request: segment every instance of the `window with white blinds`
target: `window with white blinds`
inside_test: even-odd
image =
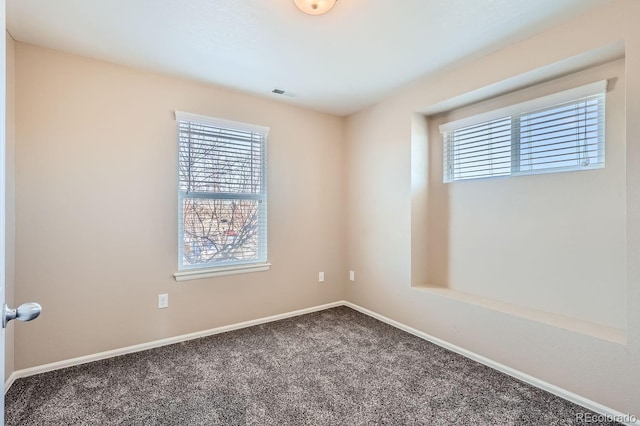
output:
[[[266,148],[268,128],[176,111],[179,151],[178,159],[179,237],[179,269],[208,268],[267,262],[267,200],[266,177]]]
[[[444,182],[509,175],[520,175],[594,169],[605,167],[605,102],[606,84],[605,80],[468,118],[440,125],[444,146],[444,159],[443,178]]]

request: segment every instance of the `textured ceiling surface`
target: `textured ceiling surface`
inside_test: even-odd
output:
[[[299,11],[290,0],[7,0],[7,29],[16,40],[111,62],[184,77],[220,85],[263,96],[278,97],[284,101],[337,115],[347,115],[375,102],[402,85],[418,77],[453,65],[473,55],[481,55],[527,37],[610,1],[601,0],[339,0],[328,14],[312,17]],[[274,88],[284,89],[291,97],[272,94]]]

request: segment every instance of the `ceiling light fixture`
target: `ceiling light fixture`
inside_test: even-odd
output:
[[[310,15],[318,15],[323,14],[327,12],[333,7],[337,0],[294,0],[295,5],[303,12]]]

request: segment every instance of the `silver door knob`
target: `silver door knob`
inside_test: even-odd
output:
[[[32,302],[28,303],[24,303],[15,309],[11,309],[5,304],[3,305],[2,320],[2,327],[5,328],[8,322],[14,319],[17,319],[21,321],[30,321],[36,318],[41,314],[42,308],[40,304]]]

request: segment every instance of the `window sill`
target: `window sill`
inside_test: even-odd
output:
[[[270,263],[262,263],[258,264],[249,264],[234,266],[214,268],[187,270],[174,273],[174,277],[177,282],[200,279],[217,277],[231,275],[248,273],[266,271],[270,269],[271,265]]]

